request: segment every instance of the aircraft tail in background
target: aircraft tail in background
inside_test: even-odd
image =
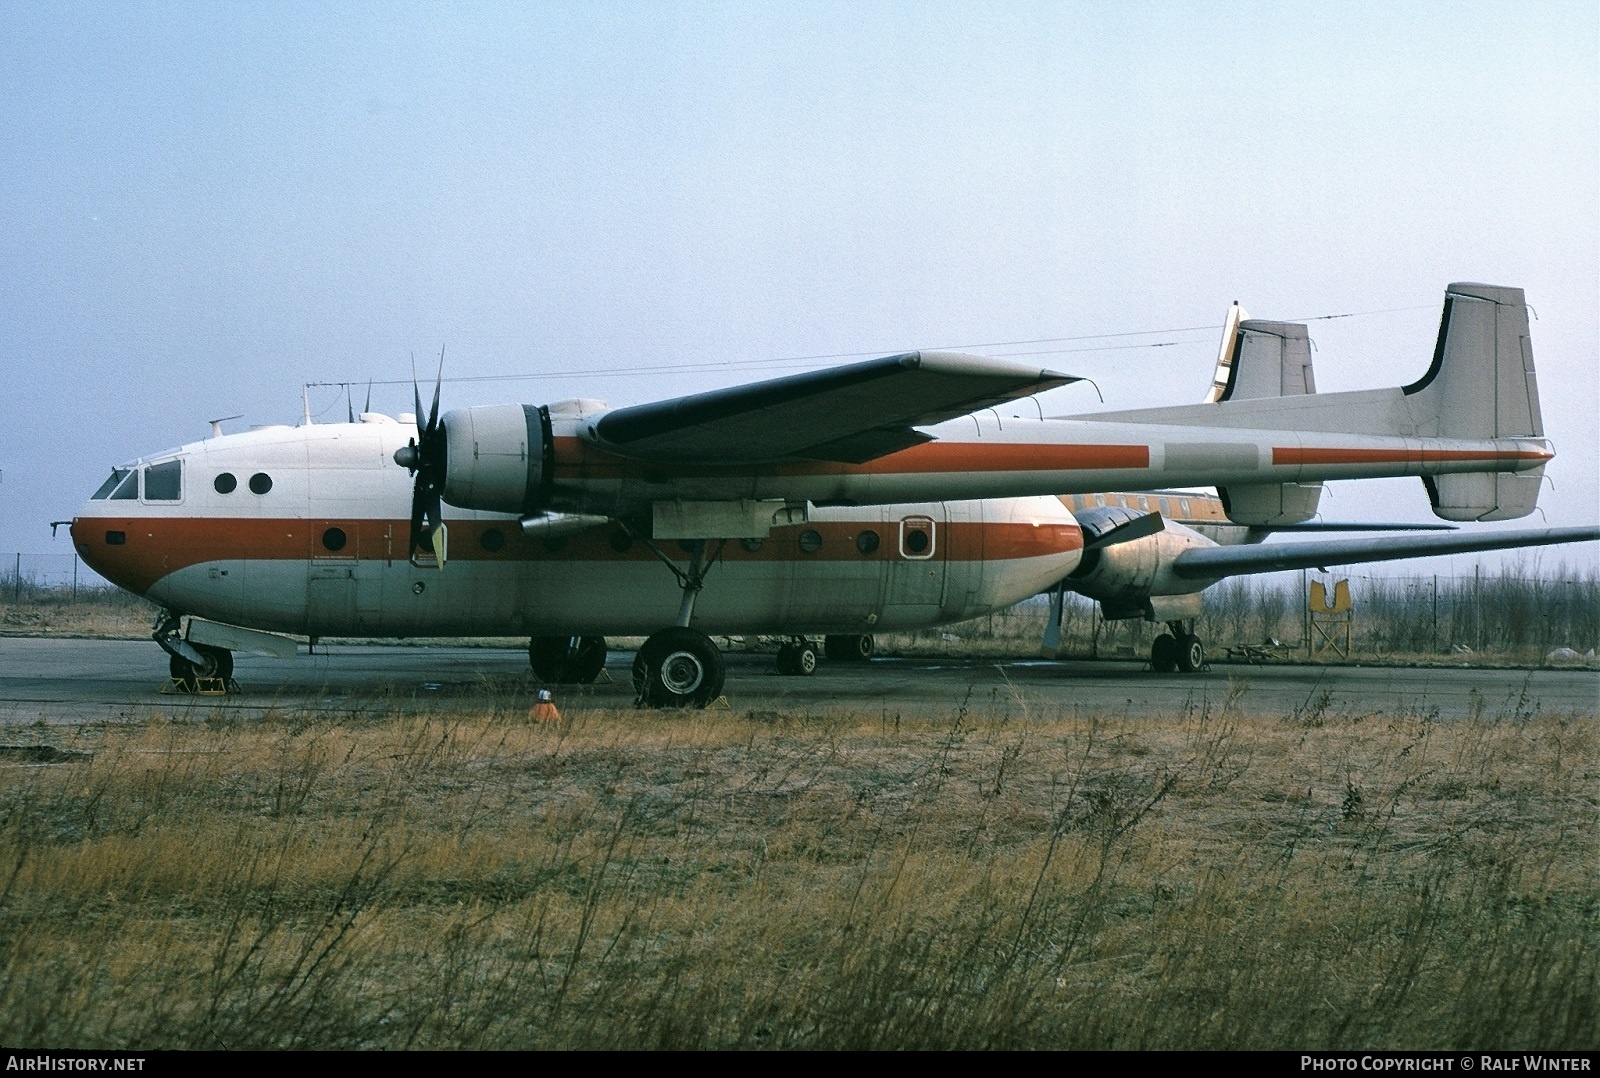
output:
[[[1527,463],[1549,455],[1542,424],[1524,294],[1522,289],[1458,282],[1448,287],[1432,363],[1420,379],[1403,387],[1329,394],[1314,393],[1304,325],[1239,320],[1230,382],[1216,400],[1198,405],[1095,414],[1096,421],[1294,432],[1302,445],[1274,451],[1276,463],[1292,463],[1299,457],[1323,478],[1339,478],[1344,464],[1355,479],[1366,465],[1410,462],[1422,475],[1436,516],[1454,521],[1515,519],[1534,511],[1544,468]],[[1239,486],[1230,484],[1230,518],[1242,523],[1284,523],[1306,518],[1294,498],[1238,497]],[[1390,446],[1346,447],[1319,444],[1319,435],[1393,440]],[[1468,460],[1489,463],[1487,470],[1460,470]],[[1294,372],[1304,356],[1303,383]],[[1240,386],[1263,395],[1245,396]],[[1273,484],[1285,490],[1298,484]]]

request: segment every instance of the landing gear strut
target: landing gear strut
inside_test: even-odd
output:
[[[1192,622],[1171,621],[1166,624],[1171,632],[1158,635],[1152,644],[1150,661],[1153,670],[1159,673],[1170,673],[1174,671],[1192,673],[1202,670],[1205,665],[1205,655],[1202,641],[1192,633]]]
[[[679,568],[650,538],[640,537],[679,580],[682,596],[676,624],[651,635],[639,649],[632,668],[632,680],[640,707],[704,707],[722,694],[726,671],[722,653],[706,634],[690,627],[696,601],[708,569],[717,560],[726,541],[722,541],[708,554],[706,541],[692,541],[687,547],[691,560],[687,571]]]
[[[185,692],[226,692],[232,690],[233,653],[223,648],[193,643],[182,636],[180,617],[167,609],[157,613],[151,636],[169,655],[169,674]]]

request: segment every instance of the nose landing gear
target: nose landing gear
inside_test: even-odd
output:
[[[189,642],[182,634],[179,616],[168,610],[161,610],[157,615],[152,631],[152,637],[169,655],[169,670],[173,689],[179,692],[219,695],[238,690],[233,680],[233,653],[227,649]]]

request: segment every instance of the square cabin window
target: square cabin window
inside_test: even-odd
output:
[[[180,460],[173,460],[150,466],[145,469],[144,487],[144,500],[175,502],[181,500],[182,494],[181,472],[182,466]]]

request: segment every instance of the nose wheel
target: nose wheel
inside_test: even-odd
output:
[[[194,693],[205,691],[226,691],[232,679],[234,665],[232,652],[225,649],[191,643],[190,647],[200,655],[202,662],[196,663],[178,655],[171,655],[169,661],[169,674],[185,692]]]

